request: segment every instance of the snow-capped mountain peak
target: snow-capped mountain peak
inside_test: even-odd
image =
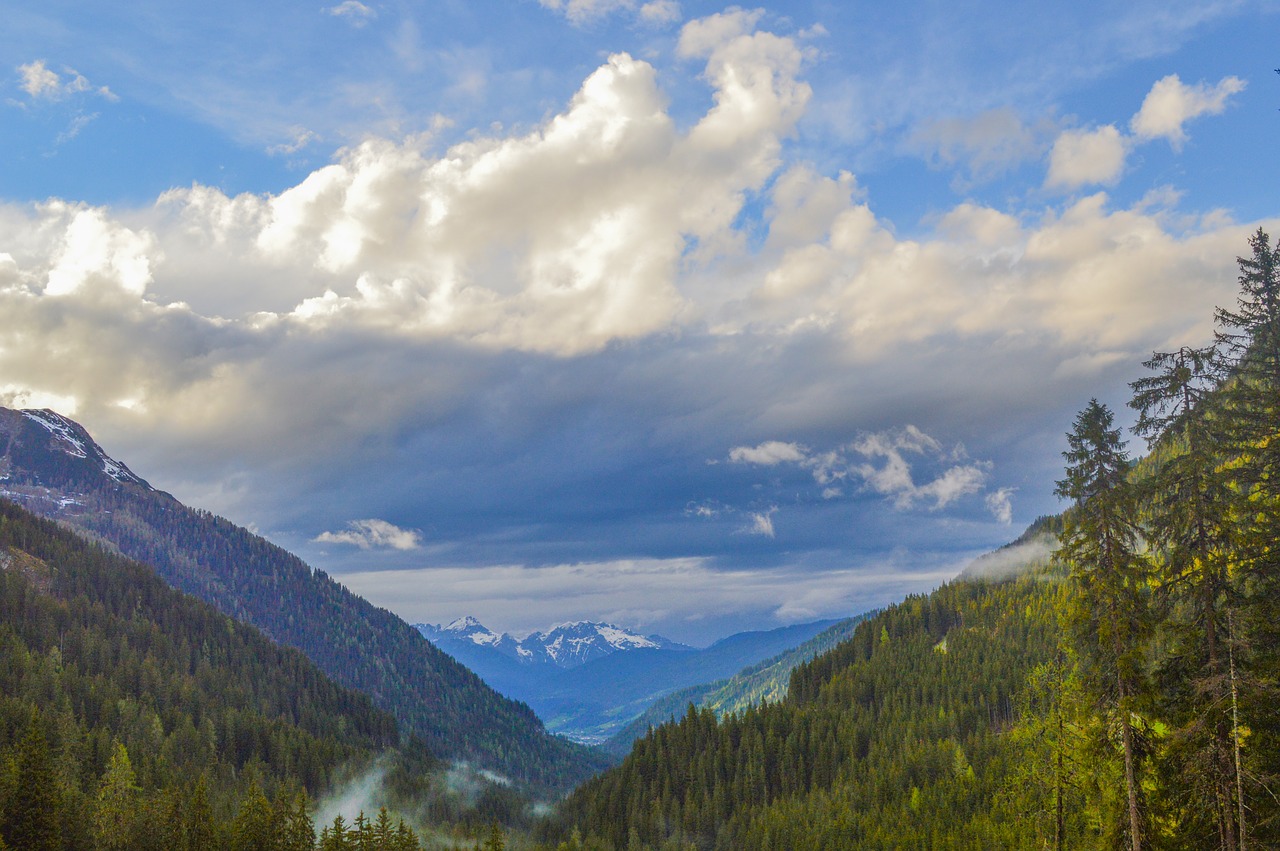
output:
[[[518,641],[506,633],[494,633],[473,617],[465,616],[442,627],[425,624],[416,625],[420,632],[434,643],[459,642],[490,647],[525,664],[542,664],[568,669],[617,652],[666,649],[683,650],[689,648],[659,636],[645,636],[614,624],[583,621],[561,623],[543,632],[536,632]]]
[[[643,636],[614,624],[578,621],[558,625],[545,632],[534,633],[521,642],[521,646],[530,650],[536,655],[539,651],[559,667],[573,667],[619,651],[669,649],[682,649],[682,646],[659,636]]]
[[[49,409],[23,410],[19,412],[22,416],[44,428],[57,441],[62,452],[74,458],[95,461],[101,465],[103,473],[118,482],[138,484],[150,490],[150,485],[131,471],[126,465],[108,456],[79,424]]]
[[[440,631],[461,639],[468,640],[479,645],[498,646],[504,638],[511,640],[504,634],[494,633],[472,616],[457,619],[440,629]]]

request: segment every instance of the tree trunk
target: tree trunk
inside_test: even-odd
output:
[[[1122,734],[1126,782],[1128,798],[1128,813],[1131,851],[1142,851],[1142,834],[1132,727],[1127,706],[1125,685],[1122,676],[1118,676],[1119,696],[1119,705],[1121,714]]]

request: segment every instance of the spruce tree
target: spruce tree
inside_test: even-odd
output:
[[[1085,683],[1101,713],[1119,726],[1126,802],[1123,824],[1130,851],[1141,851],[1146,833],[1142,786],[1143,750],[1138,712],[1145,688],[1144,656],[1152,625],[1148,602],[1148,567],[1138,550],[1139,542],[1136,495],[1129,481],[1130,462],[1111,410],[1094,399],[1077,417],[1068,439],[1066,477],[1057,483],[1057,494],[1074,502],[1066,517],[1057,558],[1068,566],[1075,593],[1066,623]]]
[[[1225,644],[1231,600],[1230,570],[1234,552],[1233,492],[1224,457],[1223,424],[1227,413],[1221,407],[1213,349],[1182,348],[1175,352],[1154,354],[1144,365],[1154,373],[1131,384],[1135,394],[1130,405],[1141,413],[1135,429],[1151,446],[1150,472],[1141,483],[1147,534],[1159,562],[1159,585],[1164,609],[1168,651],[1159,668],[1165,708],[1173,729],[1169,751],[1173,763],[1171,795],[1183,835],[1226,849],[1237,848],[1237,798]]]
[[[1244,771],[1237,771],[1239,846],[1246,847],[1256,826],[1260,843],[1280,843],[1280,818],[1267,819],[1251,815],[1245,798],[1250,796],[1258,803],[1271,796],[1280,773],[1280,699],[1275,684],[1280,681],[1280,550],[1274,543],[1280,538],[1280,244],[1273,248],[1267,234],[1260,229],[1250,238],[1251,255],[1238,258],[1240,290],[1235,310],[1218,309],[1216,338],[1225,366],[1223,419],[1230,441],[1230,458],[1226,468],[1233,478],[1234,516],[1238,527],[1234,582],[1242,598],[1233,630],[1231,680],[1234,711],[1246,720],[1235,726],[1250,732],[1247,742],[1239,732],[1233,736],[1236,760],[1242,762]]]
[[[277,830],[272,808],[255,780],[242,801],[232,826],[232,839],[231,846],[233,851],[276,851]]]
[[[61,798],[47,741],[42,727],[37,717],[32,719],[26,734],[19,745],[16,761],[17,784],[5,815],[3,838],[13,848],[25,851],[60,851],[62,844],[60,825]]]
[[[300,791],[291,795],[283,790],[277,793],[275,820],[278,832],[278,851],[313,851],[316,839],[313,821],[309,813],[309,804],[306,792]]]
[[[98,848],[107,851],[132,848],[135,843],[135,834],[139,812],[141,791],[136,782],[135,774],[126,747],[117,741],[99,787],[94,814],[94,838]]]
[[[208,794],[208,786],[206,776],[201,774],[189,791],[187,803],[185,807],[187,848],[191,851],[216,848],[217,843],[217,831]]]

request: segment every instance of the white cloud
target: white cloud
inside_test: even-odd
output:
[[[1107,125],[1091,130],[1067,130],[1058,137],[1052,148],[1046,186],[1052,188],[1075,189],[1088,184],[1112,184],[1118,180],[1123,170],[1128,150],[1128,142],[1114,125]]]
[[[105,86],[95,87],[82,75],[70,68],[63,69],[66,79],[47,66],[45,60],[40,59],[17,67],[21,79],[20,86],[33,100],[58,101],[73,95],[83,93],[91,93],[111,101],[115,101],[119,98]]]
[[[866,434],[845,446],[832,451],[815,453],[796,443],[768,441],[754,447],[737,447],[730,451],[729,461],[764,466],[793,463],[809,471],[817,485],[822,486],[822,499],[833,499],[844,495],[837,482],[855,480],[873,491],[890,498],[898,509],[909,509],[919,502],[932,502],[932,509],[940,509],[967,495],[981,492],[989,476],[990,462],[969,462],[962,447],[958,446],[949,452],[935,439],[909,423],[902,428]],[[909,455],[922,456],[935,466],[945,467],[924,484],[916,484]],[[773,537],[772,523],[762,532],[762,514],[752,514],[753,530]],[[854,460],[855,455],[867,460]]]
[[[923,485],[915,484],[911,463],[905,455],[925,455],[937,458],[946,456],[939,442],[911,424],[904,428],[864,436],[849,446],[851,450],[871,460],[865,463],[854,465],[853,469],[871,489],[892,499],[896,508],[906,509],[923,500],[933,500],[933,509],[941,509],[963,496],[980,492],[988,476],[989,463],[976,462],[951,466]],[[958,448],[951,456],[963,455]]]
[[[312,540],[317,543],[340,544],[353,545],[363,550],[376,549],[415,550],[421,546],[421,534],[417,531],[400,528],[386,521],[378,519],[352,520],[348,525],[348,529],[337,532],[323,532]]]
[[[675,23],[681,20],[682,12],[680,4],[674,0],[652,0],[640,7],[638,14],[639,19],[644,23],[655,26],[662,26]]]
[[[777,441],[767,441],[755,447],[737,447],[732,449],[729,454],[729,461],[737,463],[743,463],[770,466],[785,462],[801,462],[807,457],[807,453],[797,444]]]
[[[281,154],[288,155],[295,154],[312,143],[318,140],[317,134],[305,128],[298,127],[291,129],[292,137],[290,141],[277,144],[267,148],[267,153],[275,155]]]
[[[571,22],[577,25],[581,25],[617,12],[635,10],[637,0],[538,0],[543,7],[561,13]]]
[[[453,567],[349,573],[337,577],[347,586],[379,605],[389,606],[410,622],[446,622],[469,612],[494,629],[522,635],[571,618],[607,621],[684,640],[699,636],[700,624],[725,616],[760,613],[762,625],[853,615],[902,597],[904,593],[927,590],[953,577],[960,566],[952,561],[936,563],[890,558],[840,569],[784,568],[752,570],[719,570],[704,559],[654,559],[587,562],[537,567],[510,565],[471,568]]]
[[[1146,96],[1138,113],[1132,118],[1130,128],[1139,139],[1166,138],[1177,151],[1187,139],[1183,124],[1204,114],[1216,115],[1224,111],[1231,96],[1244,90],[1246,83],[1235,76],[1225,77],[1213,86],[1203,82],[1194,86],[1185,85],[1175,73],[1156,82]]]
[[[795,80],[802,61],[800,49],[789,39],[749,31],[751,16],[738,15],[731,27],[687,28],[714,86],[715,107],[686,131],[678,130],[668,114],[652,65],[618,53],[585,81],[566,110],[524,136],[475,138],[429,157],[415,139],[402,144],[374,139],[343,151],[338,161],[274,197],[229,199],[204,186],[170,192],[164,200],[193,227],[221,233],[233,218],[257,230],[247,251],[269,266],[293,267],[314,286],[291,309],[274,311],[283,322],[314,329],[364,328],[416,337],[463,339],[479,345],[572,355],[597,350],[612,341],[641,337],[669,328],[688,304],[676,284],[680,266],[701,249],[713,256],[737,240],[733,225],[749,194],[758,190],[777,168],[782,142],[801,114],[809,89]],[[301,258],[314,258],[314,270],[297,268]]]
[[[914,131],[909,142],[913,147],[934,157],[939,164],[947,166],[964,166],[973,180],[985,180],[1007,172],[1023,163],[1041,156],[1046,147],[1046,134],[1052,127],[1047,121],[1035,126],[1025,123],[1014,109],[1007,107],[999,107],[971,116],[934,119]]]
[[[1012,521],[1012,495],[1015,489],[1011,487],[1003,487],[986,495],[985,500],[986,506],[996,520],[1005,525],[1010,525]]]
[[[340,3],[324,9],[325,13],[335,17],[346,18],[353,26],[362,27],[378,16],[377,10],[357,0],[344,0]]]
[[[34,99],[47,98],[54,99],[62,95],[62,85],[58,74],[48,69],[42,59],[16,68],[22,79],[20,86],[26,93]]]
[[[772,539],[776,537],[773,521],[773,515],[778,511],[776,506],[764,511],[752,512],[748,515],[751,524],[742,531],[748,534],[763,536]]]
[[[46,208],[50,214],[65,221],[65,229],[48,270],[43,292],[50,296],[64,296],[82,290],[120,289],[135,296],[142,296],[152,279],[152,266],[157,258],[155,239],[151,233],[134,231],[108,219],[103,210],[83,207],[77,208],[54,201]]]

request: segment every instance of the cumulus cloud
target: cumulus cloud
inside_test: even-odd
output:
[[[296,264],[301,257],[315,258],[311,280],[333,284],[306,296],[278,319],[311,328],[361,327],[417,336],[465,339],[480,345],[571,355],[668,328],[687,305],[675,282],[680,263],[692,249],[718,247],[733,239],[733,225],[749,193],[758,190],[776,168],[783,136],[791,132],[809,92],[797,79],[802,52],[791,40],[749,30],[750,18],[735,16],[733,25],[716,29],[686,27],[692,51],[706,60],[716,105],[686,132],[675,128],[651,64],[618,53],[586,80],[565,111],[525,136],[474,139],[455,146],[441,156],[427,156],[418,144],[370,140],[343,152],[340,159],[275,197],[230,199],[204,186],[172,192],[164,200],[191,226],[222,235],[236,221],[253,244],[244,247],[267,265]]]
[[[1118,180],[1123,170],[1128,150],[1128,141],[1113,124],[1089,130],[1071,130],[1063,132],[1054,143],[1051,153],[1046,185],[1051,188],[1075,189],[1088,184],[1113,184]]]
[[[90,93],[115,102],[119,98],[105,86],[94,87],[83,75],[70,68],[64,68],[61,74],[49,68],[44,59],[40,59],[17,67],[20,78],[20,87],[34,101],[59,101],[80,93]]]
[[[898,509],[911,508],[916,502],[932,500],[934,509],[941,509],[961,497],[981,490],[987,478],[990,464],[978,462],[958,464],[948,467],[931,480],[923,484],[916,484],[908,455],[942,456],[946,454],[938,441],[910,424],[901,429],[863,436],[849,446],[851,450],[869,460],[851,467],[871,489],[891,499]],[[950,458],[963,458],[963,450],[958,447],[946,455]]]
[[[1192,87],[1182,83],[1178,75],[1171,74],[1156,82],[1145,98],[1139,111],[1132,119],[1130,125],[1132,132],[1140,139],[1166,138],[1176,151],[1187,139],[1183,124],[1202,115],[1215,115],[1224,112],[1231,96],[1245,90],[1245,81],[1233,76],[1223,78],[1215,86],[1203,82]]]
[[[1199,116],[1224,112],[1230,97],[1244,89],[1245,82],[1235,77],[1226,77],[1213,86],[1205,83],[1187,87],[1175,73],[1157,81],[1146,96],[1140,109],[1130,120],[1131,137],[1124,135],[1113,124],[1086,130],[1068,130],[1061,133],[1053,144],[1045,187],[1071,190],[1092,184],[1110,185],[1117,182],[1123,172],[1127,155],[1134,145],[1165,137],[1176,151],[1187,139],[1183,124]]]
[[[755,447],[737,447],[732,449],[729,454],[729,461],[736,463],[743,463],[770,466],[785,462],[800,462],[806,459],[807,455],[806,451],[797,444],[777,441],[767,441]]]
[[[346,530],[335,532],[324,532],[314,538],[314,542],[324,544],[345,544],[355,546],[363,550],[376,549],[415,550],[421,546],[421,535],[418,531],[400,528],[386,521],[378,519],[351,520]]]

